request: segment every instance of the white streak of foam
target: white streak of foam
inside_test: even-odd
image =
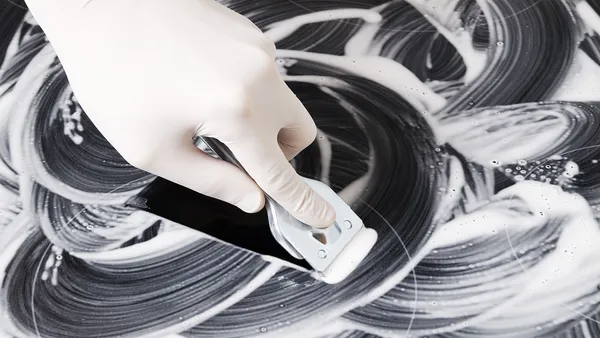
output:
[[[182,226],[180,229],[162,233],[147,241],[131,246],[108,251],[96,252],[82,252],[72,251],[70,254],[83,260],[97,262],[115,264],[119,264],[135,262],[141,260],[145,260],[164,255],[165,252],[172,252],[206,237],[199,232]]]
[[[26,217],[24,213],[20,213],[10,224],[8,224],[5,228],[0,239],[0,257],[6,253],[6,252],[10,252],[9,248],[12,248],[13,242],[18,241],[17,238],[21,238],[24,234],[28,234],[32,227],[29,218]],[[5,270],[0,270],[1,273]],[[0,267],[2,267],[1,263]]]
[[[402,97],[418,111],[422,112],[426,111],[431,112],[437,111],[445,106],[446,100],[424,84],[410,71],[400,64],[394,61],[383,57],[375,56],[348,57],[300,51],[286,50],[277,50],[277,56],[281,58],[290,58],[315,62],[330,66],[330,67],[344,70],[350,73],[363,77],[386,87],[395,92]],[[437,122],[425,114],[423,115],[434,127]]]
[[[512,200],[517,197],[524,201],[529,206],[531,215],[527,217],[517,217],[513,216],[502,209],[490,208],[483,208],[450,221],[436,230],[427,245],[428,250],[436,248],[450,246],[483,236],[492,236],[502,232],[509,226],[522,230],[530,229],[545,224],[551,218],[567,215],[574,215],[571,210],[580,210],[584,213],[587,203],[583,204],[579,195],[570,194],[563,191],[559,187],[537,182],[527,181],[522,181],[498,193],[494,198]],[[517,218],[521,221],[516,222]]]
[[[313,326],[309,324],[306,326],[311,326],[310,330],[299,332],[291,332],[285,335],[285,338],[323,338],[336,335],[345,331],[353,330],[354,326],[352,322],[340,317],[329,322],[328,324]],[[264,338],[267,336],[264,334],[259,334],[252,336],[247,337],[249,338]]]
[[[381,21],[376,22],[367,22],[347,41],[344,51],[346,56],[352,56],[377,55],[381,52],[382,43],[374,43],[375,37],[381,27]],[[371,11],[379,13],[390,4],[385,2],[384,4],[371,8]]]
[[[38,25],[37,21],[35,19],[31,13],[32,12],[28,11],[23,20],[25,22],[33,26]]]
[[[377,23],[381,21],[381,15],[374,11],[366,9],[335,9],[331,10],[320,11],[298,16],[271,24],[267,29],[265,33],[273,42],[278,42],[292,34],[302,26],[306,24],[328,21],[359,18],[364,20],[368,23]]]
[[[450,160],[448,174],[449,174],[447,188],[446,186],[444,196],[440,202],[433,220],[433,224],[437,224],[443,217],[447,217],[459,202],[462,196],[462,189],[465,185],[465,175],[463,167],[460,161],[456,157],[452,156]]]
[[[153,338],[160,338],[164,337],[168,334],[183,332],[213,317],[246,297],[274,276],[279,270],[281,266],[276,264],[271,263],[249,282],[243,286],[230,296],[223,301],[207,310],[180,323],[161,330],[158,330],[149,334],[140,337]]]
[[[468,84],[477,78],[483,71],[487,64],[488,59],[486,52],[477,50],[473,47],[472,36],[465,29],[457,29],[450,31],[441,21],[447,22],[452,21],[459,22],[454,18],[457,14],[450,8],[446,6],[446,12],[442,13],[441,17],[434,11],[430,8],[440,8],[445,7],[440,2],[440,6],[432,6],[429,1],[425,1],[407,0],[407,2],[420,12],[438,31],[443,36],[454,46],[461,57],[467,69],[466,73],[464,77],[464,82]]]
[[[580,1],[576,6],[576,10],[580,17],[584,22],[590,28],[597,34],[600,35],[600,16],[596,12],[589,4],[587,1]]]
[[[321,168],[320,181],[328,185],[330,184],[329,180],[331,164],[332,156],[332,146],[327,134],[318,128],[316,140],[320,152],[321,162],[320,160]]]
[[[590,332],[588,323],[584,320],[583,320],[579,323],[582,330],[583,338],[594,338]]]
[[[596,283],[590,282],[600,277],[600,263],[591,264],[600,254],[600,249],[596,244],[600,239],[600,230],[585,199],[579,195],[564,192],[559,187],[536,182],[524,181],[499,193],[503,195],[513,194],[527,203],[532,209],[532,217],[542,220],[550,216],[555,219],[565,218],[565,222],[554,251],[546,255],[542,261],[533,267],[523,271],[520,278],[526,282],[514,297],[469,321],[470,325],[476,325],[501,315],[511,309],[517,309],[522,303],[539,309],[545,297],[538,296],[545,295],[557,298],[556,295],[563,292],[572,297],[564,297],[558,306],[570,306],[569,302],[594,292]],[[531,227],[540,222],[522,222],[522,226]],[[572,314],[576,314],[575,310],[571,308]],[[583,270],[589,270],[582,275]]]
[[[379,23],[367,23],[355,34],[349,39],[345,46],[344,52],[346,56],[352,56],[375,55],[379,54],[380,46],[373,46],[372,42],[380,28]]]
[[[577,49],[570,68],[565,78],[558,89],[551,98],[551,100],[560,101],[600,101],[600,83],[598,79],[600,79],[600,66],[593,61],[586,53],[579,49]]]
[[[22,102],[33,102],[33,99],[36,95],[37,89],[41,87],[45,79],[44,75],[53,62],[55,55],[51,46],[49,44],[40,50],[27,66],[13,89],[13,93],[18,93],[11,108],[13,111],[10,122],[9,129],[19,132],[9,133],[9,142],[11,150],[11,162],[17,172],[21,173],[25,172],[25,167],[23,158],[26,153],[22,144],[23,133],[25,129],[28,107]]]
[[[536,265],[511,278],[509,290],[513,290],[517,293],[503,303],[467,321],[469,326],[483,325],[490,320],[495,321],[509,310],[521,313],[529,326],[546,323],[553,314],[567,318],[579,318],[581,314],[572,307],[576,301],[596,292],[596,281],[600,276],[600,262],[596,261],[600,254],[600,249],[595,245],[600,239],[600,230],[585,199],[578,195],[565,192],[559,187],[538,182],[523,181],[498,193],[494,198],[508,200],[517,197],[530,207],[529,217],[512,217],[502,214],[501,208],[493,212],[478,212],[461,217],[459,221],[452,221],[437,229],[428,245],[413,259],[418,261],[433,248],[455,245],[477,237],[488,236],[497,236],[506,225],[524,231],[544,224],[551,219],[566,220],[555,249]],[[404,337],[403,332],[387,331],[365,325],[359,325],[354,328],[387,337]],[[547,308],[550,316],[531,316],[529,312],[541,308]],[[451,326],[435,328],[439,334],[456,330],[455,326]],[[485,222],[473,222],[478,216],[485,216]],[[437,311],[429,315],[440,317],[445,315]],[[488,295],[484,284],[477,288]],[[446,316],[455,316],[453,312]]]
[[[409,0],[407,2],[424,15],[427,14],[435,16],[436,20],[446,26],[454,26],[461,25],[461,21],[459,15],[456,10],[459,1],[455,0]]]
[[[319,62],[335,67],[340,67],[348,71],[377,82],[397,92],[413,104],[418,104],[415,108],[421,111],[423,103],[428,110],[432,112],[442,108],[445,104],[445,99],[435,93],[426,86],[411,72],[401,65],[392,60],[373,56],[360,58],[359,56],[367,51],[355,47],[373,32],[365,34],[363,30],[358,31],[365,36],[350,39],[351,44],[347,44],[346,48],[353,55],[343,56],[336,56],[298,51],[278,50],[277,56],[297,58]],[[382,20],[377,8],[372,10],[350,9],[336,10],[317,12],[304,15],[272,24],[265,34],[276,42],[290,35],[301,26],[307,23],[355,17],[361,17],[369,24],[377,24]],[[424,100],[415,100],[416,96]]]
[[[370,325],[356,322],[347,321],[347,326],[346,330],[356,330],[381,337],[390,338],[405,338],[424,337],[417,334],[413,331],[411,331],[414,335],[411,334],[405,330],[398,331],[394,331],[375,326]],[[340,333],[344,331],[340,331]]]
[[[153,214],[140,210],[138,211],[134,211],[129,215],[120,219],[115,220],[109,219],[105,225],[107,227],[97,227],[93,229],[95,234],[103,237],[112,242],[104,247],[105,250],[117,248],[130,239],[141,234],[154,223],[163,219]],[[104,212],[107,219],[110,216],[108,212]]]
[[[512,117],[514,121],[510,123],[506,122],[507,117],[497,114],[495,110],[489,109],[469,118],[459,117],[445,120],[439,131],[440,135],[470,160],[487,167],[493,166],[493,163],[515,163],[520,159],[533,157],[550,149],[561,143],[561,139],[567,138],[569,121],[567,117],[549,108],[543,107],[520,117]],[[523,122],[517,123],[520,118]]]
[[[351,205],[358,201],[362,193],[365,191],[373,173],[372,169],[373,170],[375,163],[373,156],[369,156],[368,163],[368,170],[366,174],[350,183],[343,189],[337,193],[343,201],[347,204]],[[338,100],[340,104],[349,111],[352,112],[353,108],[346,103],[338,94],[326,87],[322,87],[321,90],[327,94]],[[369,150],[373,147],[370,145]]]
[[[351,205],[357,202],[367,187],[372,175],[372,171],[373,165],[369,163],[369,170],[366,174],[350,183],[345,188],[338,192],[338,194],[346,204]]]
[[[0,286],[4,283],[8,266],[11,262],[18,251],[31,233],[30,231],[30,221],[25,215],[20,215],[7,227],[0,237]],[[22,337],[27,336],[13,321],[11,316],[8,311],[4,311],[8,308],[3,302],[2,297],[0,297],[0,334],[2,331],[10,333],[12,337]]]
[[[414,256],[410,257],[409,262],[375,287],[352,301],[346,301],[342,300],[338,302],[336,306],[315,316],[310,326],[305,325],[305,322],[298,322],[275,332],[267,333],[260,336],[263,338],[274,338],[287,337],[295,333],[299,337],[310,334],[316,326],[325,324],[358,307],[364,306],[374,301],[385,294],[405,279],[416,266],[429,252],[420,249]]]
[[[22,33],[23,27],[22,22],[19,27],[15,33],[12,37],[4,37],[7,38],[11,38],[10,42],[5,53],[3,62],[0,65],[0,78],[2,77],[5,70],[3,68],[7,66],[11,61],[12,57],[18,52],[19,48],[20,41],[19,37],[20,37]],[[0,89],[0,94],[2,91]]]

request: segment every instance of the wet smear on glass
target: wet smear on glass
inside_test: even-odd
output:
[[[599,337],[600,228],[600,3],[595,1],[555,0],[354,1],[338,0],[253,1],[231,0],[224,4],[253,20],[278,46],[277,68],[317,122],[319,134],[315,142],[292,162],[301,174],[329,183],[380,236],[376,246],[360,267],[342,283],[332,286],[314,280],[290,258],[280,257],[270,239],[264,214],[236,218],[234,210],[129,166],[100,134],[82,110],[45,35],[20,2],[0,4],[0,333],[15,337],[115,337],[119,336],[372,338],[377,337]]]

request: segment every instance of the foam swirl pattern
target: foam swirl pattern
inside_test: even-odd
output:
[[[390,337],[552,337],[577,338],[600,337],[600,228],[600,2],[593,0],[412,0],[400,1],[360,0],[229,0],[223,3],[251,19],[277,44],[277,68],[317,122],[319,138],[292,162],[299,172],[331,185],[380,236],[374,249],[354,273],[337,286],[318,282],[306,273],[151,214],[125,203],[153,182],[154,177],[129,165],[107,142],[81,109],[57,58],[42,31],[20,1],[0,4],[0,337],[194,337],[217,338],[264,337],[365,338]]]

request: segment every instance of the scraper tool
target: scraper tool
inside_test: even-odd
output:
[[[325,229],[314,228],[297,220],[275,201],[266,194],[265,208],[256,214],[248,214],[228,203],[205,196],[161,178],[158,178],[139,194],[131,198],[127,204],[197,230],[222,241],[253,252],[280,259],[295,266],[312,272],[312,276],[327,283],[334,284],[343,280],[358,266],[371,250],[377,239],[377,232],[364,226],[362,221],[338,195],[326,185],[316,180],[303,178],[314,190],[335,208],[337,217],[333,225]],[[215,139],[198,137],[194,139],[196,146],[211,156],[225,160],[243,168],[227,147]],[[267,230],[266,223],[270,224]]]
[[[331,284],[338,283],[344,279],[358,266],[371,250],[377,239],[377,233],[373,230],[365,227],[362,221],[344,201],[332,190],[326,185],[319,181],[307,178],[303,178],[310,187],[333,206],[337,214],[336,220],[333,225],[325,229],[314,228],[301,222],[292,216],[281,206],[265,193],[265,203],[271,232],[276,241],[292,256],[297,259],[304,259],[314,270],[315,277]],[[234,164],[243,170],[242,166],[228,148],[216,139],[205,137],[196,137],[194,141],[196,146],[212,156],[216,157]]]

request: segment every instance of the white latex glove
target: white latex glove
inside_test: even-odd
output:
[[[248,19],[211,0],[117,0],[25,0],[31,12],[45,32],[63,65],[73,90],[82,107],[96,126],[121,155],[132,165],[201,193],[232,203],[247,212],[256,212],[264,206],[264,197],[261,188],[299,220],[317,227],[329,226],[336,217],[333,208],[304,183],[288,162],[316,138],[316,127],[311,117],[298,99],[282,80],[274,63],[275,45]],[[192,138],[197,130],[201,135],[216,138],[228,146],[251,177],[231,164],[209,157],[192,145]]]

